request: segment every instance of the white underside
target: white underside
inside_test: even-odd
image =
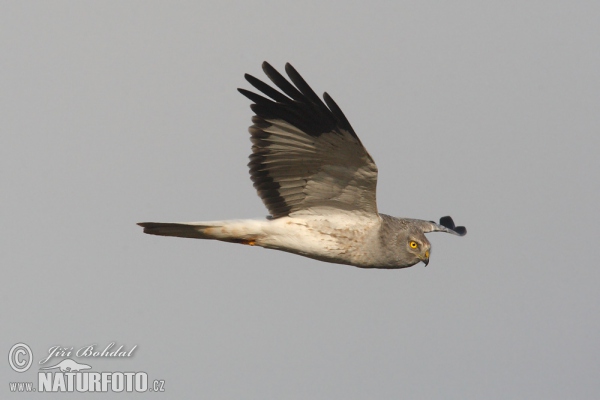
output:
[[[186,223],[203,227],[202,231],[210,238],[218,240],[231,241],[241,240],[249,242],[248,244],[285,251],[329,262],[358,265],[367,264],[373,255],[373,246],[365,246],[365,243],[373,243],[376,239],[381,220],[379,216],[365,216],[354,213],[339,212],[326,215],[299,215],[284,217],[272,220],[233,220]]]

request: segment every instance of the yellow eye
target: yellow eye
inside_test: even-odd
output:
[[[415,249],[419,246],[418,245],[415,241],[411,241],[410,243],[410,247],[414,249]]]

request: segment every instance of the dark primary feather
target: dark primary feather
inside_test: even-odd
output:
[[[440,225],[441,225],[455,232],[459,235],[462,236],[466,235],[466,228],[463,226],[455,226],[455,224],[453,220],[450,216],[447,216],[440,218]]]
[[[300,75],[288,62],[286,66],[286,71],[297,88],[295,87],[269,64],[265,61],[262,66],[265,73],[279,89],[290,97],[285,96],[267,84],[249,74],[245,74],[246,81],[271,99],[269,99],[244,89],[237,89],[240,93],[247,97],[255,103],[251,108],[258,115],[265,118],[279,118],[299,128],[312,136],[317,136],[333,130],[337,127],[348,131],[353,137],[358,138],[350,124],[341,110],[328,94],[324,94],[326,104],[321,100]]]
[[[267,84],[263,82],[249,74],[245,74],[244,76],[247,81],[253,86],[260,91],[269,97],[277,102],[286,103],[291,103],[291,100],[287,97],[271,87]],[[238,89],[238,90],[254,94],[254,93],[247,91],[243,89]],[[250,98],[251,100],[255,101],[254,99]]]
[[[424,232],[429,232],[442,231],[455,234],[461,236],[466,235],[467,231],[464,226],[456,226],[453,220],[449,215],[444,217],[440,218],[440,223],[438,224],[433,221],[429,221],[428,223],[431,224]]]
[[[325,106],[322,101],[291,64],[287,63],[285,67],[286,72],[294,84],[302,93],[306,97],[302,100],[307,100],[320,106],[321,107]]]

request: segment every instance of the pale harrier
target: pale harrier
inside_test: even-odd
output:
[[[147,234],[217,240],[281,250],[328,262],[352,265],[363,268],[382,268],[389,269],[409,267],[421,261],[428,265],[430,253],[430,244],[424,233],[439,231],[463,236],[467,232],[463,226],[456,227],[451,217],[442,217],[439,224],[429,221],[393,217],[378,213],[376,202],[377,167],[339,107],[327,93],[323,94],[324,103],[290,64],[286,64],[285,69],[293,85],[265,61],[262,66],[265,73],[280,91],[249,75],[244,75],[248,82],[264,95],[260,95],[243,89],[237,89],[255,103],[250,106],[255,114],[252,119],[253,124],[249,129],[253,145],[249,163],[251,178],[258,193],[271,215],[265,220],[234,220],[203,222],[171,223],[139,222]]]

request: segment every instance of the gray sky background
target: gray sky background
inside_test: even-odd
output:
[[[34,2],[4,1],[0,3],[0,230],[2,278],[0,285],[0,353],[6,355],[13,343],[26,342],[34,352],[34,367],[21,375],[11,370],[4,355],[0,367],[2,398],[40,397],[8,393],[8,381],[35,381],[39,361],[51,346],[139,345],[132,359],[88,360],[97,371],[147,371],[151,379],[165,379],[167,392],[155,398],[258,399],[596,399],[600,397],[600,252],[598,244],[600,217],[600,4],[592,1],[319,2]],[[470,231],[465,238],[430,233],[433,250],[430,265],[394,271],[367,270],[320,262],[284,253],[218,242],[155,237],[142,234],[135,222],[212,220],[266,216],[266,211],[253,189],[247,172],[249,101],[237,93],[246,72],[263,79],[260,64],[266,59],[279,69],[289,60],[319,94],[327,90],[342,108],[379,167],[378,202],[382,213],[433,220],[448,214]]]

